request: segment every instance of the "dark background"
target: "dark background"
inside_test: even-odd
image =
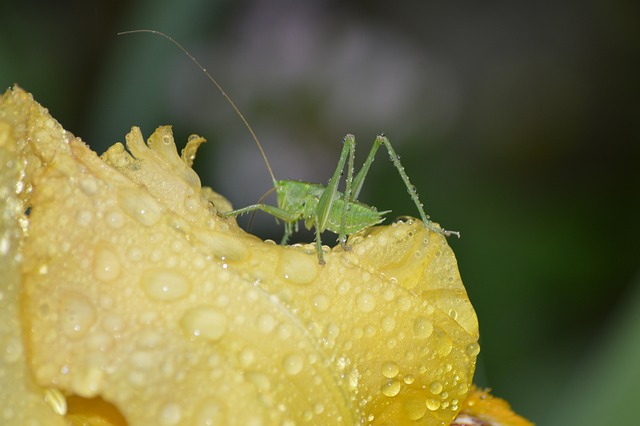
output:
[[[3,89],[17,83],[30,92],[65,127],[101,153],[138,124],[147,136],[157,125],[172,124],[180,148],[192,132],[208,138],[195,164],[205,184],[226,195],[237,207],[253,203],[271,186],[267,170],[241,120],[189,59],[163,38],[147,34],[116,37],[116,31],[153,27],[175,37],[214,74],[241,109],[262,141],[276,176],[325,183],[333,171],[346,133],[355,133],[359,141],[359,164],[377,133],[384,132],[392,141],[428,212],[442,226],[461,231],[462,239],[451,239],[465,284],[480,319],[482,348],[476,381],[509,400],[515,409],[541,425],[590,425],[621,424],[635,415],[640,377],[640,201],[640,5],[633,1],[439,2],[339,1],[95,1],[51,2],[26,0],[0,6],[0,85]],[[418,214],[385,153],[379,153],[359,199],[397,216]],[[264,216],[253,231],[278,241],[283,229]]]

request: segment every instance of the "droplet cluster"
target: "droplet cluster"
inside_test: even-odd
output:
[[[197,181],[178,160],[169,129],[160,128],[146,146],[136,130],[127,137],[127,150],[115,146],[102,156],[108,167],[82,144],[72,147],[83,164],[68,164],[64,170],[53,170],[50,181],[45,177],[33,192],[47,200],[46,208],[33,205],[32,238],[25,249],[36,262],[30,264],[26,289],[27,310],[34,333],[31,344],[49,349],[32,353],[38,381],[87,398],[100,395],[114,405],[134,424],[224,424],[232,419],[240,424],[351,424],[451,418],[470,386],[475,360],[479,350],[475,315],[460,280],[454,258],[442,235],[430,231],[419,221],[374,228],[349,239],[353,250],[327,249],[325,266],[318,265],[315,246],[283,247],[265,243],[240,231],[232,221],[215,216]],[[142,412],[131,407],[149,407]]]

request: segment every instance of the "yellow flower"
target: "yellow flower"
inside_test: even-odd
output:
[[[0,189],[4,201],[0,231],[2,281],[0,289],[0,359],[2,423],[21,425],[35,419],[42,424],[146,425],[273,424],[450,424],[469,392],[479,348],[477,319],[460,278],[455,258],[443,235],[430,232],[417,220],[373,228],[349,238],[350,251],[327,249],[325,266],[319,266],[313,245],[278,246],[243,232],[232,219],[222,219],[216,212],[230,210],[228,201],[208,188],[202,188],[191,163],[202,138],[193,135],[179,157],[169,127],[160,127],[145,144],[139,129],[134,127],[123,144],[113,145],[101,158],[63,128],[25,92],[16,86],[5,93],[0,104]]]

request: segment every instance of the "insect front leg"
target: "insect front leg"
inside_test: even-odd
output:
[[[300,214],[292,213],[277,207],[270,205],[261,203],[259,204],[251,205],[243,208],[219,214],[223,217],[235,217],[244,214],[260,210],[274,217],[283,221],[285,230],[281,244],[286,244],[293,231],[294,224],[300,219]]]
[[[316,240],[315,238],[316,245],[316,249],[318,257],[318,261],[320,265],[324,265],[325,263],[324,259],[323,258],[323,254],[321,238],[321,231],[320,231],[318,226],[316,226],[315,228]],[[315,219],[317,223],[318,220],[317,213]]]
[[[342,217],[339,235],[339,243],[344,247],[346,243],[346,235],[344,231],[344,224],[351,199],[351,192],[353,176],[353,169],[355,146],[355,137],[349,133],[344,139],[341,154],[336,168],[333,175],[330,180],[317,205],[317,221],[316,228],[321,232],[326,229],[327,221],[333,207],[336,196],[341,175],[348,159],[347,178],[345,192],[345,202]]]

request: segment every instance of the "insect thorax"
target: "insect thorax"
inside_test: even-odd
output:
[[[322,185],[290,180],[281,180],[276,183],[276,190],[278,198],[278,207],[292,213],[299,212],[299,220],[304,220],[307,228],[316,227],[315,215],[318,210],[318,203],[326,187]],[[384,221],[383,214],[388,212],[379,212],[373,207],[354,201],[345,204],[343,192],[336,192],[325,226],[327,230],[337,234],[341,233],[344,207],[348,204],[346,215],[344,219],[344,225],[343,233],[349,235]]]

